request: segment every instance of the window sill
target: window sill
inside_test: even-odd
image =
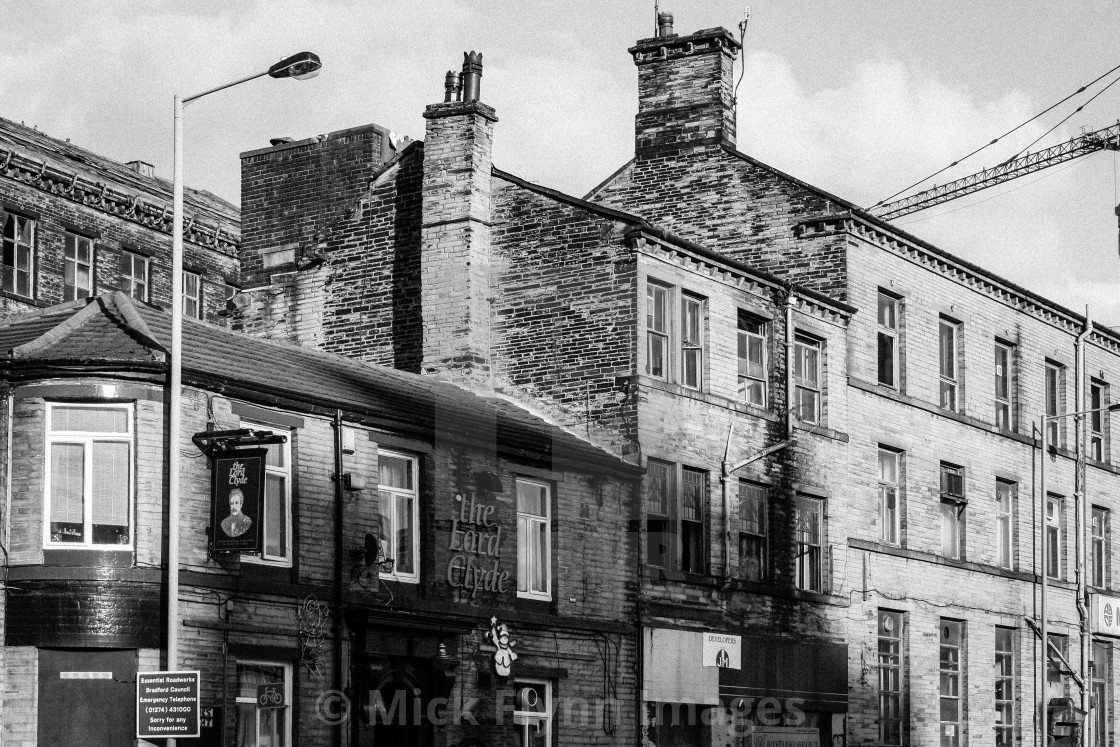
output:
[[[734,399],[690,388],[645,375],[637,375],[637,384],[639,388],[653,389],[682,397],[701,401],[752,416],[775,422],[779,420],[778,415],[764,408]]]
[[[385,582],[394,582],[415,585],[421,583],[418,575],[403,576],[392,574],[383,574],[379,574],[379,580]]]
[[[519,591],[517,594],[517,598],[528,601],[546,603],[550,603],[554,600],[551,594],[543,594],[524,592]]]
[[[129,567],[133,566],[134,548],[130,545],[124,546],[43,547],[44,565],[61,566],[115,567]]]
[[[795,419],[794,424],[795,430],[803,431],[808,435],[819,435],[823,437],[845,443],[849,443],[849,438],[848,434],[834,430],[822,425],[808,423]]]

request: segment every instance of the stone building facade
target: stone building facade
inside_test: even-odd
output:
[[[183,452],[178,670],[199,671],[204,722],[200,744],[499,744],[539,734],[557,744],[606,745],[633,731],[636,586],[629,576],[636,547],[624,532],[638,500],[639,469],[502,399],[477,396],[451,384],[282,343],[249,338],[186,319],[184,326],[183,428],[174,446]],[[166,669],[166,397],[168,315],[117,292],[35,311],[0,325],[5,391],[1,480],[7,485],[2,719],[5,744],[122,744],[136,738],[136,673]],[[263,504],[220,494],[219,459],[245,459],[263,448]],[[224,515],[249,517],[261,530],[260,551],[222,552],[221,543],[248,533]],[[258,708],[261,687],[279,700]]]
[[[140,160],[122,164],[15,122],[0,118],[0,223],[3,227],[2,282],[0,286],[0,315],[6,317],[70,300],[120,290],[138,300],[167,307],[171,297],[171,237],[172,215],[171,183],[154,176],[154,167]],[[238,208],[212,194],[188,188],[184,190],[184,303],[186,315],[218,323],[226,301],[240,284]]]
[[[629,526],[638,536],[641,720],[633,744],[742,744],[744,726],[833,745],[1012,744],[1034,740],[1045,696],[1052,733],[1069,740],[1081,695],[1073,675],[1056,663],[1043,673],[1037,636],[1043,499],[1039,496],[1040,438],[1032,425],[1046,412],[1057,444],[1047,455],[1047,542],[1054,552],[1048,619],[1053,641],[1093,693],[1093,745],[1112,744],[1115,707],[1114,630],[1094,617],[1110,600],[1114,559],[1111,520],[1120,498],[1107,413],[1120,335],[945,252],[840,199],[737,150],[731,76],[740,45],[724,28],[677,36],[670,23],[629,50],[639,74],[634,159],[581,199],[530,183],[491,164],[490,143],[500,133],[497,113],[478,96],[481,56],[467,56],[461,86],[450,76],[444,102],[426,108],[427,134],[374,167],[369,186],[347,195],[346,212],[321,205],[303,219],[332,223],[311,261],[248,278],[236,328],[433,376],[523,403],[646,469],[641,516]],[[243,155],[245,182],[274,177],[283,186],[242,204],[246,222],[318,193],[315,181],[286,166],[282,147]],[[742,666],[704,666],[705,650],[721,644],[741,648]],[[306,145],[324,162],[342,145],[327,139]],[[1079,422],[1084,431],[1085,478],[1075,480]],[[242,258],[247,268],[273,247],[257,245]],[[1081,619],[1094,631],[1081,645]],[[1077,567],[1080,544],[1092,562]]]

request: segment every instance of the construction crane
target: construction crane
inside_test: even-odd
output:
[[[997,166],[898,200],[882,203],[869,208],[870,213],[885,220],[899,218],[1052,166],[1103,150],[1120,150],[1120,122],[1109,127],[1077,136],[1066,142],[1050,148],[1011,159]],[[1120,219],[1120,206],[1116,212]]]

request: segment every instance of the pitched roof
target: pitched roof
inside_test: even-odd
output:
[[[183,319],[183,379],[204,385],[217,383],[262,403],[299,402],[312,409],[342,410],[386,426],[415,431],[422,435],[459,438],[475,443],[492,430],[499,450],[543,459],[559,457],[629,470],[637,468],[570,432],[503,399],[478,395],[444,380],[395,370],[308,348],[231,332],[191,319]],[[101,366],[129,363],[139,370],[164,371],[171,337],[171,317],[165,310],[135,301],[119,291],[18,316],[0,325],[0,365],[9,376],[22,368],[49,369],[52,365],[83,366],[93,375]]]

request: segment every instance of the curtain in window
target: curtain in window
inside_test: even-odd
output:
[[[59,538],[62,540],[81,541],[81,528],[84,523],[84,446],[80,444],[55,443],[51,447],[51,492],[50,499],[52,524],[71,523],[78,525],[79,537],[70,536]]]
[[[51,408],[51,431],[58,432],[112,433],[128,433],[128,411],[122,408],[103,408],[55,406]]]
[[[95,442],[93,446],[92,461],[93,480],[92,495],[93,504],[92,509],[94,525],[108,525],[122,527],[128,525],[129,508],[128,503],[130,477],[129,472],[129,463],[130,444],[123,442]]]
[[[414,573],[414,561],[412,508],[413,502],[410,497],[401,495],[389,498],[395,499],[395,520],[393,524],[396,538],[395,547],[396,559],[395,570],[401,573]]]
[[[278,475],[268,474],[266,478],[265,503],[264,511],[265,515],[265,526],[264,551],[266,555],[275,556],[286,556],[287,536],[285,486],[286,478]]]

